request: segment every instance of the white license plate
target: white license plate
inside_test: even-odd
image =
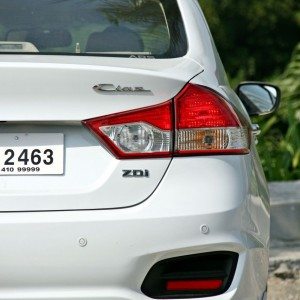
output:
[[[64,135],[59,133],[51,134],[53,133],[22,133],[4,134],[0,133],[0,175],[55,175],[64,173]]]

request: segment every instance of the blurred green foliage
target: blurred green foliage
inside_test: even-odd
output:
[[[291,61],[287,67],[286,71],[274,82],[281,87],[282,93],[282,103],[278,112],[274,115],[267,119],[256,120],[260,123],[262,130],[262,134],[259,139],[258,148],[267,177],[271,180],[285,180],[300,179],[300,42],[295,50]]]
[[[269,180],[287,180],[300,179],[300,42],[300,0],[294,0],[210,0],[199,0],[205,14],[230,80],[233,86],[244,80],[251,80],[270,81],[280,86],[282,90],[282,103],[278,112],[270,117],[258,118],[253,121],[260,124],[262,131],[259,141],[258,148],[266,175]]]
[[[199,0],[211,29],[218,48],[230,77],[234,78],[238,77],[250,79],[262,79],[282,72],[290,58],[292,52],[299,40],[300,32],[300,0],[295,0]]]

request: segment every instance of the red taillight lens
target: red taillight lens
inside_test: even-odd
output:
[[[188,84],[179,95],[175,97],[176,116],[177,129],[209,128],[224,127],[237,127],[241,125],[234,111],[219,95],[205,87]]]
[[[169,280],[166,285],[166,290],[169,291],[213,291],[218,290],[222,287],[223,283],[223,281],[218,279],[202,279],[200,280]]]
[[[169,101],[159,105],[117,114],[92,119],[82,122],[99,137],[117,157],[122,159],[131,158],[160,157],[209,154],[242,154],[249,153],[249,136],[247,127],[243,125],[235,112],[227,102],[217,93],[207,88],[200,86],[188,84],[179,95],[175,97],[174,102]],[[175,141],[172,140],[175,132]],[[173,142],[175,146],[173,150]]]
[[[173,122],[172,101],[167,102],[156,106],[135,110],[118,114],[101,117],[84,121],[84,124],[106,143],[110,150],[119,158],[133,158],[156,157],[167,157],[172,155],[172,143]]]

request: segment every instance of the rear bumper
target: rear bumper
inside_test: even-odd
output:
[[[214,300],[237,299],[260,299],[265,291],[268,265],[267,235],[268,213],[263,214],[257,223],[252,206],[263,211],[257,200],[253,201],[251,195],[242,188],[243,199],[240,192],[227,190],[220,202],[227,202],[227,209],[221,205],[213,210],[212,207],[203,210],[203,200],[191,198],[185,194],[186,185],[181,187],[183,195],[175,198],[169,190],[170,198],[162,197],[168,189],[167,179],[173,177],[169,173],[155,193],[145,202],[139,206],[119,210],[18,213],[2,213],[0,220],[0,235],[1,239],[0,256],[0,300],[4,299],[83,300],[95,299],[116,300],[149,299],[141,293],[141,285],[147,273],[154,264],[162,259],[191,254],[221,251],[230,251],[239,253],[238,266],[231,286],[225,294],[209,298]],[[208,225],[209,233],[203,234],[200,227],[204,224]],[[84,247],[80,247],[79,238],[85,238],[88,244]],[[186,165],[189,160],[181,161]],[[232,199],[231,206],[228,199]]]
[[[238,231],[236,224],[239,214],[237,210],[203,216],[175,217],[164,218],[156,217],[144,219],[141,206],[128,211],[102,212],[79,212],[24,214],[5,216],[1,218],[1,227],[0,272],[1,276],[0,299],[145,299],[149,299],[141,294],[140,289],[142,282],[148,271],[157,261],[167,258],[190,254],[218,251],[232,251],[240,254],[237,270],[232,285],[226,294],[211,299],[257,299],[258,295],[263,292],[265,287],[259,285],[266,280],[267,260],[267,252],[260,243],[253,242],[252,249],[246,242],[252,237]],[[202,223],[210,224],[210,234],[204,235],[199,231]],[[80,247],[79,242],[80,237],[87,238],[87,247]],[[243,297],[232,298],[237,294]]]

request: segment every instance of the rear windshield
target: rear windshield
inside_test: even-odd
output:
[[[157,58],[171,58],[183,56],[187,53],[187,42],[183,24],[176,0],[0,0],[0,53],[19,53],[88,55]]]

